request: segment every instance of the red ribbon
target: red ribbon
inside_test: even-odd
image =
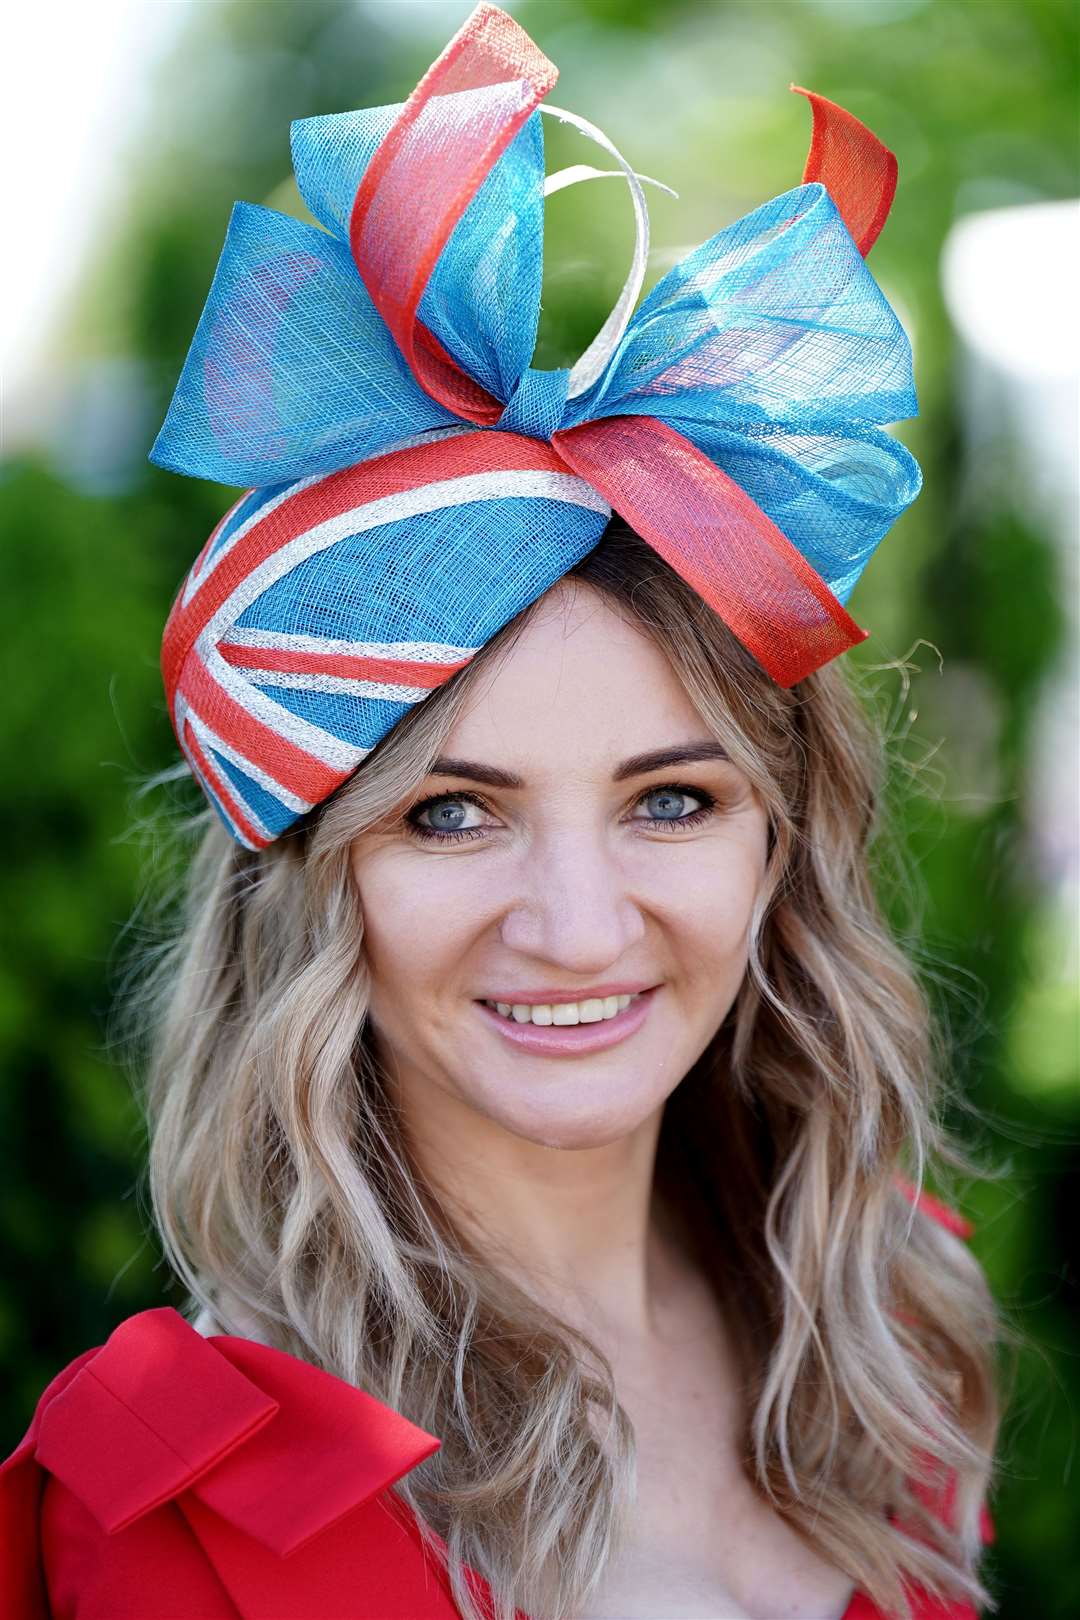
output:
[[[496,5],[480,3],[413,91],[367,167],[353,203],[349,245],[368,292],[420,384],[434,398],[463,418],[482,425],[494,425],[504,405],[463,371],[416,315],[423,291],[454,228],[495,162],[558,79],[558,71],[520,26]]]
[[[510,15],[483,0],[421,80],[375,154],[358,188],[349,225],[352,253],[366,288],[421,386],[440,403],[477,426],[497,424],[505,406],[458,365],[416,314],[425,287],[452,231],[491,168],[557,79],[557,70]],[[789,687],[866,637],[825,581],[749,495],[679,432],[658,418],[634,415],[603,418],[552,434],[551,445],[571,469],[587,480],[707,602],[779,685]],[[875,135],[842,107],[792,84],[811,101],[814,131],[802,181],[824,184],[864,258],[882,228],[895,192],[897,160]]]
[[[790,686],[866,636],[818,573],[745,491],[673,427],[657,418],[627,415],[599,419],[552,435],[552,445],[574,470],[601,492],[643,539],[691,585],[781,686]]]

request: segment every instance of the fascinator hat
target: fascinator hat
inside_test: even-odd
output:
[[[917,415],[909,340],[864,262],[892,205],[895,157],[848,111],[808,90],[814,129],[802,182],[721,230],[666,273],[637,309],[649,244],[643,180],[598,128],[544,102],[558,72],[522,28],[497,6],[481,3],[403,103],[294,122],[291,157],[300,194],[322,229],[259,206],[236,203],[211,290],[151,460],[163,467],[245,489],[211,534],[179,590],[164,631],[162,669],[173,728],[189,766],[233,837],[251,849],[264,848],[347,779],[391,728],[596,546],[614,510],[715,610],[773,680],[788,688],[865,637],[843,605],[876,545],[921,489],[914,457],[880,425]],[[545,197],[565,185],[607,173],[625,178],[636,218],[636,247],[623,291],[595,340],[572,367],[532,368],[540,301]],[[544,173],[542,113],[558,117],[604,148],[617,167]]]

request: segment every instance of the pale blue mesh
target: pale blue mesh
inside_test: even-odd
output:
[[[547,440],[560,429],[605,416],[643,413],[666,420],[737,481],[845,601],[878,541],[919,492],[922,477],[911,453],[878,426],[917,415],[909,341],[823,185],[814,181],[777,196],[716,234],[665,275],[638,309],[602,376],[586,394],[566,400],[567,371],[530,370],[539,309],[543,240],[543,142],[540,116],[534,113],[491,171],[451,236],[421,301],[420,316],[459,364],[508,406],[500,426]],[[175,469],[239,485],[276,483],[342,467],[457,419],[417,384],[366,292],[347,245],[348,221],[357,184],[400,106],[300,121],[293,128],[293,158],[302,194],[326,233],[263,209],[237,204],[204,314],[152,459]]]
[[[346,483],[361,503],[396,489],[374,469],[313,488],[308,481],[464,424],[416,381],[370,297],[349,250],[349,220],[356,188],[401,106],[305,120],[293,125],[293,159],[299,188],[322,230],[259,206],[237,203],[200,324],[150,459],[181,472],[254,489],[221,528],[204,569],[221,562],[246,525],[280,528],[280,546],[297,539],[290,499],[318,495],[307,523],[338,522],[339,536],[236,605],[235,634],[312,639],[317,646],[428,643],[478,647],[597,544],[608,516],[588,484],[507,485],[501,497],[453,504],[369,529],[343,512],[333,485]],[[921,486],[919,464],[884,426],[917,415],[910,343],[832,200],[820,182],[803,184],[765,203],[711,238],[670,271],[637,309],[609,363],[588,393],[568,399],[571,370],[534,371],[543,261],[543,134],[535,112],[507,147],[459,219],[420,299],[419,318],[462,369],[506,407],[499,428],[549,442],[559,431],[606,417],[657,417],[688,440],[747,494],[846,602],[873,549],[917,495]],[[281,747],[288,752],[291,725],[314,725],[353,748],[371,748],[409,708],[394,686],[315,675],[289,683],[263,665],[244,676],[280,719]],[[256,844],[279,835],[299,814],[288,792],[273,793],[274,759],[257,768],[237,743],[207,755],[246,807]],[[232,833],[249,838],[207,788]]]
[[[418,316],[473,378],[498,398],[508,399],[516,381],[528,365],[535,347],[543,263],[543,197],[544,151],[541,115],[534,112],[491,170],[454,229],[420,301]],[[357,187],[378,145],[403,108],[395,105],[297,121],[292,126],[292,158],[298,188],[312,214],[347,243],[350,216]]]
[[[910,345],[900,322],[878,286],[824,185],[813,181],[774,198],[708,240],[667,273],[638,309],[602,377],[586,394],[571,402],[564,426],[603,415],[640,412],[679,424],[693,420],[740,429],[783,424],[806,430],[844,430],[852,422],[892,422],[917,414]]]

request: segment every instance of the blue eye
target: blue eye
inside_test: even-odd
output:
[[[659,811],[659,815],[632,816],[631,820],[642,821],[667,833],[682,833],[708,820],[716,806],[716,800],[701,787],[683,787],[682,782],[662,782],[660,787],[649,787],[637,804],[649,805],[649,799]],[[696,801],[699,807],[691,811],[684,807],[688,799]]]
[[[407,824],[417,836],[433,841],[458,841],[483,835],[483,829],[476,825],[467,826],[464,819],[470,806],[486,809],[479,797],[463,792],[458,794],[433,797],[416,806],[407,816]],[[430,817],[429,821],[420,820],[424,816]]]
[[[671,820],[681,819],[686,813],[685,806],[687,795],[676,789],[664,787],[650,790],[639,803],[650,804],[654,812],[660,819]]]
[[[437,831],[459,830],[463,824],[466,811],[462,801],[449,800],[429,807],[424,813],[432,817],[430,824]]]
[[[487,838],[487,829],[478,823],[466,824],[466,817],[471,806],[489,814],[488,807],[479,796],[466,790],[453,793],[434,796],[413,807],[405,816],[405,824],[411,835],[424,842],[448,844]],[[712,814],[717,801],[706,790],[669,783],[649,789],[636,800],[637,805],[651,805],[655,814],[632,815],[629,820],[666,831],[679,832],[698,826]]]

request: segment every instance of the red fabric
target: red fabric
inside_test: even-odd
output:
[[[5,1620],[156,1620],[457,1620],[445,1575],[424,1548],[412,1517],[388,1487],[439,1448],[439,1441],[379,1401],[288,1353],[225,1334],[205,1339],[173,1309],[161,1308],[131,1316],[99,1347],[79,1356],[45,1388],[23,1442],[0,1467],[0,1599]],[[975,1620],[969,1603],[935,1603],[924,1597],[916,1605],[916,1620]],[[843,1620],[884,1620],[863,1593],[855,1593]],[[960,1217],[924,1193],[919,1204],[953,1230]],[[955,1477],[926,1496],[945,1516],[951,1512]],[[490,1607],[484,1582],[470,1577],[481,1604]],[[983,1506],[983,1541],[993,1541],[993,1525]]]
[[[0,1583],[4,1620],[146,1620],[308,1620],[454,1620],[456,1611],[443,1578],[388,1486],[436,1450],[440,1442],[367,1394],[291,1355],[233,1336],[202,1337],[173,1309],[163,1308],[128,1317],[101,1347],[78,1358],[45,1389],[23,1442],[0,1468]]]
[[[973,1236],[974,1224],[956,1211],[928,1193],[923,1191],[916,1196],[916,1186],[907,1178],[897,1174],[895,1179],[898,1186],[913,1203],[956,1235],[966,1240]]]
[[[872,132],[842,106],[792,83],[789,88],[809,98],[813,116],[812,140],[803,175],[803,183],[818,182],[824,184],[861,254],[865,259],[885,223],[894,198],[898,174],[897,158]]]
[[[366,169],[353,203],[349,232],[353,256],[370,295],[418,381],[433,398],[471,421],[490,426],[498,421],[504,406],[456,364],[416,315],[422,294],[448,238],[491,168],[556,81],[559,72],[509,14],[490,4],[479,4],[416,87]]]
[[[433,690],[468,664],[469,659],[439,664],[304,649],[300,651],[288,648],[265,648],[224,640],[217,645],[218,654],[228,663],[239,667],[306,674],[312,672],[329,674],[339,678],[402,684]]]
[[[358,271],[413,374],[429,395],[467,421],[489,427],[499,422],[504,406],[456,363],[416,314],[426,285],[454,227],[502,152],[556,82],[558,71],[508,13],[482,0],[415,89],[375,153],[360,182],[351,212],[350,243]],[[820,575],[747,494],[680,435],[657,419],[638,416],[600,420],[551,436],[553,445],[718,613],[779,685],[788,687],[867,637]],[[885,223],[896,187],[897,160],[873,133],[843,107],[803,89],[812,104],[813,132],[803,178],[824,183],[864,258]]]
[[[553,434],[551,443],[573,470],[598,490],[728,626],[777,684],[788,687],[867,637],[819,574],[745,491],[676,429],[654,417],[627,415],[604,418]]]

